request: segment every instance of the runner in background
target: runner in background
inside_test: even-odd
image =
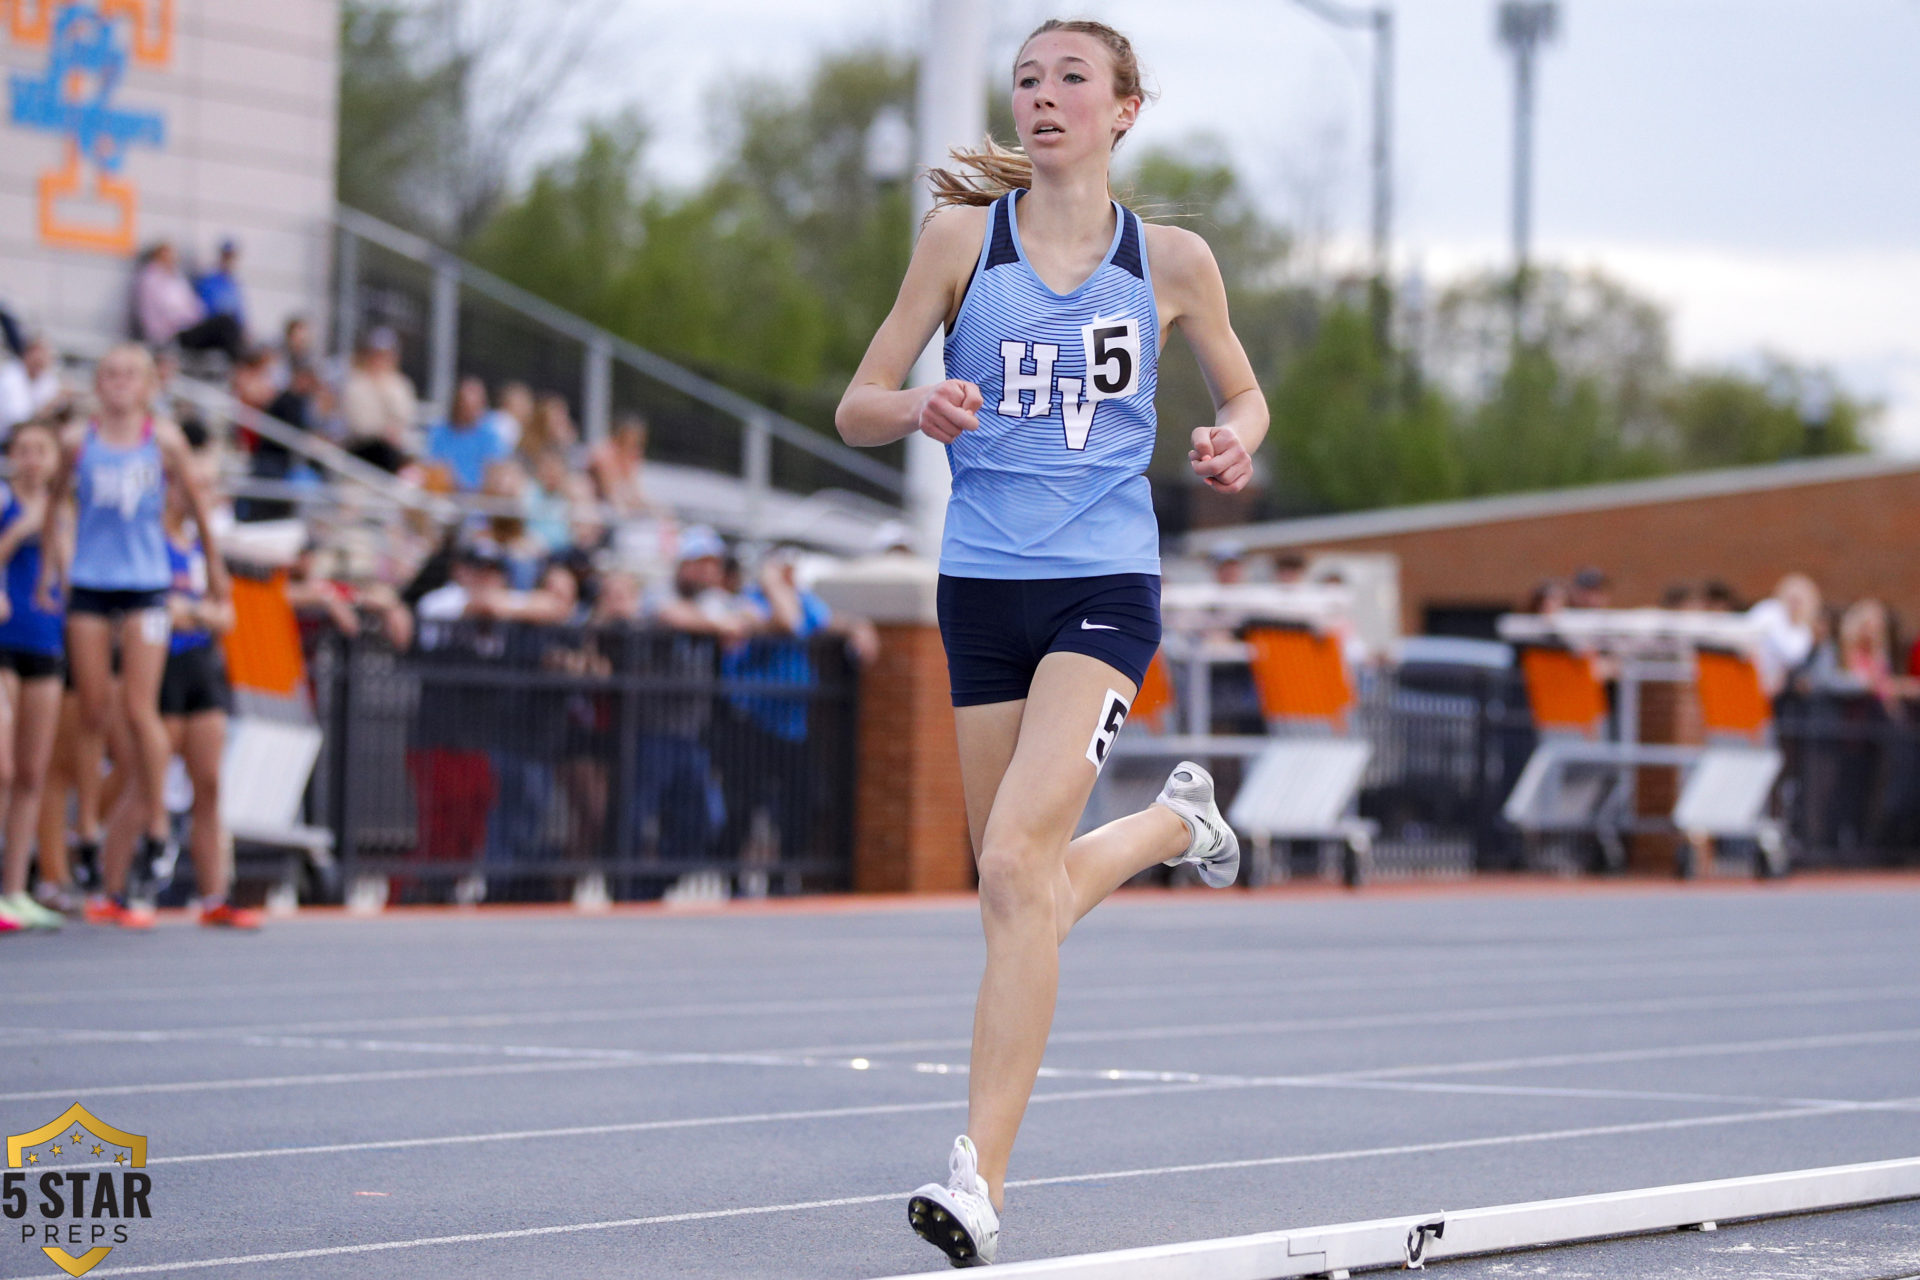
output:
[[[31,419],[15,426],[5,441],[11,476],[0,518],[0,564],[5,564],[4,622],[0,622],[0,827],[4,832],[4,870],[0,877],[0,919],[25,928],[59,928],[65,911],[78,910],[79,902],[68,885],[44,881],[45,901],[37,901],[25,892],[30,856],[61,699],[63,668],[62,616],[57,600],[51,609],[37,608],[34,597],[40,574],[41,533],[48,514],[51,481],[59,459],[59,434],[50,419]]]
[[[172,580],[163,525],[163,491],[169,483],[180,485],[203,544],[215,593],[225,595],[226,581],[200,488],[191,479],[189,449],[178,425],[148,412],[156,381],[152,356],[132,343],[111,349],[95,367],[96,419],[67,433],[51,494],[55,513],[65,513],[71,501],[71,530],[63,517],[48,525],[38,596],[41,607],[51,607],[54,590],[64,581],[67,588],[67,646],[84,730],[106,736],[114,760],[128,772],[140,830],[148,830],[163,807],[162,791],[169,750],[157,700],[170,632],[167,600]],[[143,840],[136,871],[131,849],[102,858],[102,892],[88,903],[87,919],[133,927],[152,924],[144,876],[163,851],[149,836]],[[111,663],[117,641],[122,674],[116,683]]]

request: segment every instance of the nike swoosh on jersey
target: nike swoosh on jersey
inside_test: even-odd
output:
[[[1094,624],[1089,620],[1083,619],[1082,624],[1082,629],[1095,629],[1116,630],[1121,629],[1116,626],[1101,624]]]

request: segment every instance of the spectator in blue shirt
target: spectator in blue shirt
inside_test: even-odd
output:
[[[194,288],[204,307],[207,316],[230,316],[241,331],[245,330],[244,302],[236,274],[239,251],[237,242],[228,238],[221,243],[216,268],[200,276],[194,281]]]
[[[471,493],[482,488],[489,465],[512,455],[510,449],[486,422],[488,399],[485,385],[478,377],[469,376],[460,380],[449,417],[430,428],[427,443],[428,460],[448,469],[458,490]]]
[[[754,810],[764,808],[778,838],[781,859],[803,858],[813,851],[818,798],[811,791],[820,774],[808,757],[826,747],[810,737],[809,705],[820,682],[810,642],[823,635],[843,635],[852,658],[864,665],[878,653],[878,633],[867,620],[835,613],[818,594],[797,585],[795,551],[786,547],[769,553],[755,581],[739,592],[742,603],[759,618],[765,630],[722,653],[721,679],[734,688],[727,700],[733,720],[721,766],[727,798],[723,851],[735,857],[751,831]],[[767,686],[766,692],[748,691],[755,685]]]

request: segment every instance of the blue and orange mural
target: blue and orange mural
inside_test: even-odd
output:
[[[41,174],[38,183],[38,228],[45,245],[126,254],[136,244],[137,190],[124,170],[130,148],[165,146],[165,119],[157,112],[120,104],[117,98],[129,64],[164,68],[171,60],[174,25],[174,0],[0,0],[0,12],[14,44],[49,51],[43,72],[9,75],[11,125],[50,133],[64,140],[61,162]]]

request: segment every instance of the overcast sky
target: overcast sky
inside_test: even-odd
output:
[[[1603,265],[1670,306],[1681,357],[1693,362],[1750,363],[1762,349],[1836,366],[1850,388],[1890,403],[1884,443],[1907,454],[1920,448],[1920,0],[1563,0],[1562,34],[1540,63],[1535,238],[1541,258]],[[996,67],[1036,22],[1057,12],[1099,17],[1129,32],[1163,95],[1143,116],[1139,140],[1172,143],[1202,130],[1222,138],[1274,213],[1320,228],[1333,252],[1359,243],[1367,223],[1368,39],[1334,30],[1284,0],[1104,0],[1063,8],[1033,0],[984,0],[994,17]],[[1495,0],[1397,0],[1396,263],[1434,279],[1506,259],[1511,131],[1511,66],[1493,38]],[[869,42],[915,47],[925,0],[707,0],[693,12],[667,0],[626,0],[604,45],[607,60],[568,100],[573,115],[635,105],[655,129],[654,170],[671,181],[695,179],[708,161],[707,104],[716,85],[801,74],[821,51]]]

